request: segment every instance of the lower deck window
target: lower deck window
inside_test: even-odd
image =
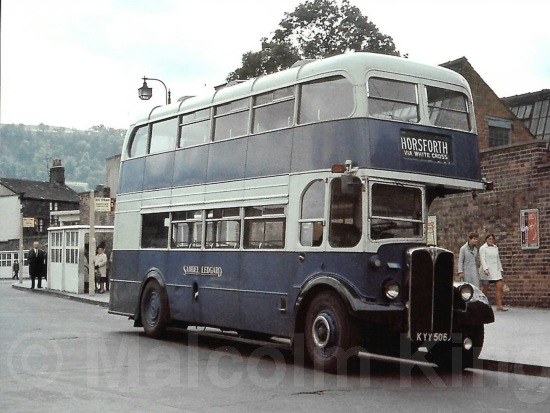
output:
[[[206,248],[238,248],[240,243],[240,212],[239,208],[226,208],[226,209],[207,210],[206,235]]]
[[[362,184],[360,178],[349,176],[344,176],[341,178],[336,178],[332,181],[331,188],[330,220],[329,225],[329,245],[336,248],[350,248],[356,246],[362,238]]]
[[[141,248],[166,248],[168,240],[168,226],[167,228],[168,213],[157,213],[155,214],[147,214],[142,216],[142,225]]]
[[[285,230],[284,206],[266,206],[262,207],[250,207],[245,209],[244,246],[244,248],[251,249],[280,249],[284,248]]]
[[[172,248],[201,248],[202,244],[202,211],[184,211],[182,212],[177,212],[172,214],[172,239],[171,244]]]

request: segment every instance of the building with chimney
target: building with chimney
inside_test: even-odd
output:
[[[490,233],[495,235],[504,271],[504,280],[508,288],[504,295],[504,303],[513,306],[527,306],[550,308],[550,152],[549,148],[550,124],[550,94],[548,90],[500,99],[464,57],[441,65],[463,75],[471,87],[476,118],[482,176],[494,184],[494,190],[476,193],[464,193],[435,200],[430,207],[430,215],[435,218],[437,230],[437,244],[454,252],[457,258],[460,247],[465,244],[469,231],[477,231],[480,236],[478,247],[484,243],[486,235]],[[494,287],[489,292],[489,299],[494,299]]]
[[[0,217],[0,251],[18,250],[19,246],[21,219],[21,214],[24,220],[23,228],[24,250],[28,249],[34,241],[39,241],[43,245],[47,244],[48,235],[46,230],[51,226],[57,226],[59,222],[59,216],[63,216],[63,212],[78,211],[80,206],[80,196],[65,184],[65,170],[60,159],[55,159],[50,170],[50,178],[49,182],[7,178],[0,177],[0,209],[3,213]]]

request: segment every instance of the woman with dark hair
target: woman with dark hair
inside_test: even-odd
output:
[[[496,289],[495,295],[497,311],[508,311],[508,309],[504,307],[502,302],[503,292],[503,280],[502,275],[503,271],[498,248],[495,244],[495,235],[491,233],[486,236],[486,243],[479,248],[479,253],[481,264],[481,274],[482,290],[484,294],[487,294],[490,284],[494,284]]]

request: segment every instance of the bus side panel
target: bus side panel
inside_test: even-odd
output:
[[[292,141],[293,129],[287,129],[279,131],[249,137],[246,165],[246,174],[245,178],[251,178],[282,174],[287,174],[290,169],[290,164],[292,148]]]
[[[224,181],[239,180],[244,178],[244,171],[246,163],[246,155],[248,138],[244,137],[226,141],[216,142],[211,145],[208,158],[207,175],[207,181],[210,182]]]
[[[110,283],[110,291],[109,312],[131,316],[135,315],[136,306],[141,285],[141,281],[138,277],[138,261],[139,251],[123,251],[115,250],[113,253],[113,261],[111,271],[112,277]]]
[[[174,151],[153,155],[146,157],[145,169],[143,189],[146,190],[165,188],[169,188],[172,183],[174,160]]]
[[[211,250],[202,252],[202,258],[199,270],[201,275],[191,276],[191,281],[197,283],[198,289],[198,296],[193,305],[198,306],[198,320],[200,324],[224,327],[232,329],[240,329],[242,325],[239,315],[239,293],[236,288],[239,281],[240,257],[240,253],[231,251],[219,251]]]
[[[201,184],[205,182],[206,178],[206,169],[208,162],[208,156],[209,146],[205,145],[201,146],[188,148],[176,151],[174,168],[173,185],[175,187],[187,185]]]
[[[123,161],[121,164],[120,178],[118,192],[120,194],[132,192],[142,191],[143,187],[143,183],[145,166],[145,157],[141,157]]]
[[[366,121],[365,119],[348,119],[348,120],[328,122],[303,126],[295,129],[291,168],[291,172],[298,172],[310,170],[320,170],[325,169],[336,163],[343,163],[349,159],[362,166],[370,166],[370,160],[368,151]]]
[[[268,333],[273,335],[290,336],[293,304],[288,301],[289,292],[291,288],[291,281],[299,263],[298,253],[288,253],[272,251],[247,251],[242,253],[242,267],[240,273],[241,309],[242,328],[246,330]]]
[[[198,308],[194,301],[194,296],[193,286],[194,278],[191,276],[187,276],[184,267],[188,265],[199,265],[201,261],[201,250],[186,250],[184,251],[173,251],[168,254],[167,265],[165,272],[167,287],[167,292],[170,308],[170,314],[172,319],[191,323],[197,322],[199,314]]]

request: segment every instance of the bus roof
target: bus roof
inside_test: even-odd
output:
[[[208,94],[181,99],[170,105],[154,107],[146,116],[140,116],[134,124],[139,124],[154,120],[158,120],[179,114],[199,110],[214,105],[221,104],[306,81],[338,74],[346,74],[356,84],[365,82],[365,75],[370,71],[384,72],[399,75],[405,75],[427,79],[464,87],[469,93],[470,89],[465,79],[459,74],[446,68],[419,63],[404,58],[372,53],[359,52],[344,54],[324,59],[299,62],[289,69],[240,82],[220,87]]]

